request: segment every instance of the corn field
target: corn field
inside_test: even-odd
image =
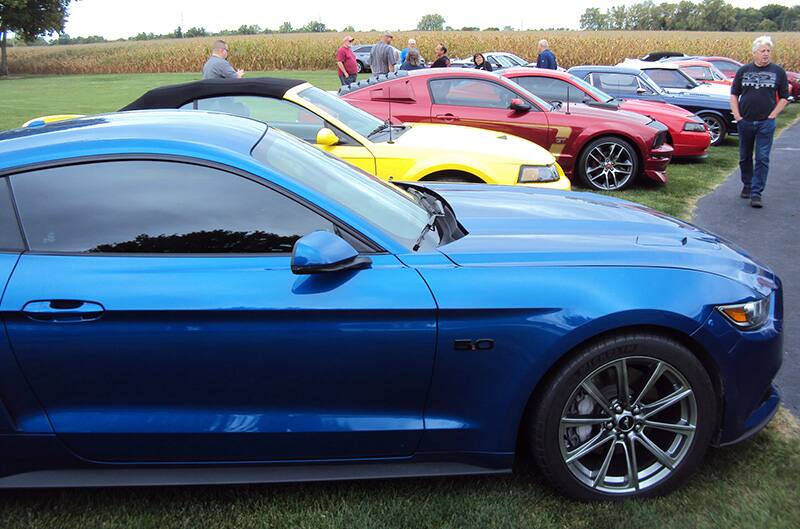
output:
[[[636,57],[651,51],[681,51],[689,54],[720,55],[747,62],[751,59],[750,47],[756,33],[688,32],[591,32],[563,31],[559,32],[415,32],[395,33],[395,46],[402,48],[408,38],[415,37],[423,56],[430,59],[438,42],[446,43],[450,58],[466,58],[479,51],[508,51],[530,60],[535,60],[537,41],[546,37],[558,57],[559,65],[567,68],[581,64],[615,64],[627,57]],[[214,37],[39,47],[18,47],[9,49],[9,69],[11,74],[79,74],[126,73],[199,72],[209,53]],[[229,60],[236,67],[248,71],[271,70],[320,70],[335,69],[334,54],[341,41],[342,33],[319,33],[315,34],[283,34],[227,37],[231,52]],[[773,60],[789,70],[800,71],[800,32],[771,34],[776,46]],[[356,44],[376,42],[380,35],[376,33],[355,33]]]

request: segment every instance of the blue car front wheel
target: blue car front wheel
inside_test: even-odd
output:
[[[533,415],[532,434],[534,460],[548,479],[566,495],[587,500],[658,496],[672,490],[695,470],[710,443],[717,422],[716,399],[710,379],[702,364],[692,352],[680,343],[658,335],[631,333],[603,339],[582,349],[551,378]]]

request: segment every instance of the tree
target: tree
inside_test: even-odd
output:
[[[354,26],[350,25],[346,27],[341,31],[347,33],[351,33],[355,32]]]
[[[279,33],[289,33],[293,32],[293,28],[291,23],[287,21],[285,21],[280,25],[278,29]]]
[[[186,31],[184,35],[188,38],[197,37],[204,37],[208,36],[207,30],[203,27],[191,27]]]
[[[484,28],[483,31],[499,31],[499,28],[497,27],[486,27],[488,28]]]
[[[7,56],[7,33],[11,32],[27,41],[35,40],[39,36],[63,31],[67,15],[67,8],[70,0],[0,0],[0,76],[8,75]]]
[[[422,17],[418,23],[417,30],[422,31],[441,31],[444,29],[444,25],[445,21],[444,17],[438,14],[427,14]]]
[[[481,30],[477,27],[467,26],[463,27],[462,27],[460,31],[477,31]]]
[[[303,32],[307,32],[311,33],[316,32],[323,32],[327,31],[326,25],[319,21],[311,21],[297,31]]]
[[[607,29],[607,15],[601,13],[600,8],[588,8],[580,18],[580,25],[581,29],[594,31]]]

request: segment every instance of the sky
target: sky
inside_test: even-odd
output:
[[[615,5],[639,3],[635,0],[565,0],[549,3],[546,8],[539,8],[530,0],[493,0],[489,5],[485,2],[466,2],[462,0],[439,0],[435,2],[419,0],[402,0],[390,3],[380,2],[374,3],[322,0],[301,0],[302,8],[291,2],[269,2],[250,0],[81,0],[70,3],[66,32],[72,37],[98,35],[111,39],[126,38],[141,32],[160,34],[171,32],[176,28],[202,27],[211,32],[237,28],[244,24],[256,24],[264,28],[277,29],[282,22],[289,21],[296,28],[312,20],[319,20],[329,28],[340,30],[351,24],[357,30],[414,29],[422,15],[430,13],[440,13],[445,19],[445,24],[457,28],[468,26],[485,27],[502,27],[509,25],[517,29],[535,29],[557,27],[579,29],[579,18],[587,8],[597,7],[603,10]],[[790,5],[799,4],[800,0],[727,0],[736,7],[759,7],[771,3]]]

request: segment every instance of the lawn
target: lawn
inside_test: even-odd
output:
[[[115,527],[148,528],[350,528],[485,528],[520,527],[601,529],[614,527],[703,528],[800,528],[800,423],[783,409],[765,432],[741,446],[710,451],[699,473],[677,492],[659,500],[591,505],[569,502],[556,495],[535,476],[480,478],[414,479],[282,485],[31,491],[0,491],[0,528],[54,529]],[[144,74],[22,78],[0,81],[0,129],[14,127],[34,116],[61,112],[94,113],[117,109],[152,87],[197,78],[191,74]],[[646,186],[619,195],[687,219],[696,200],[719,184],[735,166],[738,158],[736,139],[729,139],[725,146],[712,149],[708,159],[700,163],[669,165],[670,184],[663,187]],[[334,89],[338,82],[332,72],[292,72],[275,74],[309,80],[324,89]],[[783,127],[800,116],[800,103],[783,114],[778,126]]]

